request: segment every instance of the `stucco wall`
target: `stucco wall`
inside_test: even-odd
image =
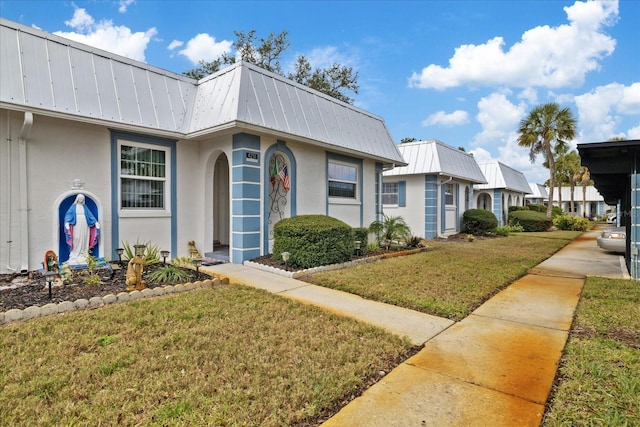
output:
[[[26,187],[28,230],[27,242],[22,238],[24,231],[21,221],[21,176],[19,136],[25,114],[3,110],[0,113],[0,125],[2,161],[2,177],[0,207],[2,213],[0,251],[0,271],[7,272],[25,267],[29,270],[41,268],[40,261],[48,249],[58,253],[58,221],[57,203],[60,199],[83,190],[73,190],[71,183],[77,179],[85,181],[84,190],[92,194],[100,211],[100,223],[110,223],[110,144],[109,133],[105,128],[34,115],[31,129],[26,140]],[[111,247],[110,237],[102,230],[101,257]],[[22,259],[21,253],[27,247],[28,261]],[[10,167],[7,161],[10,157]]]

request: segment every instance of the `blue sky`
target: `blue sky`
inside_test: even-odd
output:
[[[256,30],[258,37],[267,37],[270,32],[288,31],[291,44],[281,64],[288,71],[298,54],[304,54],[314,66],[327,66],[335,62],[353,67],[358,73],[360,89],[354,105],[383,117],[396,143],[406,137],[440,140],[473,153],[479,161],[494,159],[522,171],[530,182],[543,183],[549,176],[540,158],[532,165],[527,150],[516,145],[518,123],[534,106],[553,101],[570,108],[578,120],[578,136],[572,144],[604,141],[616,136],[640,140],[640,0],[606,1],[471,1],[184,1],[118,0],[106,1],[0,0],[0,17],[32,26],[178,73],[193,68],[199,59],[210,60],[222,52],[230,52],[235,31]]]

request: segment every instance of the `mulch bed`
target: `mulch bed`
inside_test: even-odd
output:
[[[0,274],[0,313],[12,309],[24,309],[30,306],[41,306],[51,303],[59,303],[65,301],[74,301],[78,299],[89,299],[96,296],[104,296],[110,294],[116,294],[126,291],[126,265],[118,270],[114,270],[112,275],[106,270],[101,275],[101,280],[99,284],[74,283],[61,286],[52,286],[52,299],[49,298],[48,287],[43,275],[35,270],[27,275],[15,274]],[[145,265],[143,278],[147,281],[146,287],[151,288],[168,285],[166,284],[154,283],[149,280],[148,274],[161,267],[162,264]],[[212,277],[207,274],[188,269],[183,269],[190,277],[182,283],[201,281]],[[20,284],[12,288],[6,288],[13,284]]]

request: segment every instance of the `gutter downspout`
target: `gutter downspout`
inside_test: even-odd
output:
[[[20,209],[20,220],[21,258],[21,273],[27,273],[29,266],[29,237],[28,228],[29,224],[28,219],[28,209],[27,162],[27,152],[26,148],[28,135],[29,135],[33,122],[33,113],[29,112],[25,112],[24,122],[19,135],[19,165]]]

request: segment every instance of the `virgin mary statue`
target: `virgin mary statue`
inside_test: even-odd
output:
[[[70,249],[69,259],[68,261],[69,265],[83,265],[87,263],[87,258],[92,248],[97,244],[100,231],[100,225],[94,215],[85,204],[85,196],[79,193],[74,202],[67,211],[64,218],[64,225],[66,241]]]

